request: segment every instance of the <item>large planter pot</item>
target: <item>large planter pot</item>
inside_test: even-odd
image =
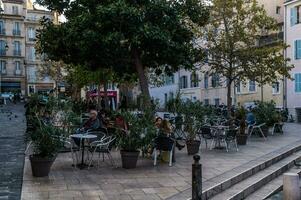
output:
[[[48,158],[43,158],[36,155],[30,155],[29,159],[31,164],[32,171],[32,175],[36,177],[43,177],[48,176],[51,167],[56,157]]]
[[[198,153],[199,151],[200,144],[201,142],[197,140],[193,140],[191,141],[187,141],[186,143],[188,155],[193,155]]]
[[[137,162],[139,155],[140,152],[138,151],[127,151],[121,150],[120,153],[121,154],[122,166],[123,168],[128,169],[136,168]]]
[[[248,135],[244,134],[245,135],[237,135],[236,137],[238,146],[239,145],[246,145],[247,143],[247,141]]]

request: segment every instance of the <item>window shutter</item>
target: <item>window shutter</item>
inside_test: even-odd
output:
[[[296,58],[298,59],[301,59],[301,40],[297,40],[296,43],[297,47],[296,45],[296,56],[297,54]]]

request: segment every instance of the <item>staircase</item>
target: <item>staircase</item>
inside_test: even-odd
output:
[[[269,196],[274,191],[282,187],[282,174],[288,171],[301,174],[301,169],[294,168],[294,161],[298,161],[301,160],[301,147],[300,142],[295,142],[294,144],[285,147],[247,163],[223,174],[203,182],[203,186],[202,199],[207,200],[207,199],[218,200],[229,200],[252,199],[263,199]]]

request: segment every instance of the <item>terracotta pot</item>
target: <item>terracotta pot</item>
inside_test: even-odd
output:
[[[139,155],[140,152],[138,151],[127,151],[121,150],[120,153],[121,154],[122,166],[123,168],[128,169],[136,168],[137,162]]]
[[[186,143],[188,155],[193,155],[198,153],[199,152],[199,148],[201,143],[199,140],[194,140],[190,141],[187,141]]]
[[[43,158],[36,155],[30,155],[29,159],[31,164],[32,171],[32,175],[36,177],[43,177],[48,176],[51,167],[56,158],[57,157],[47,158]]]
[[[238,146],[239,145],[246,145],[247,143],[247,141],[248,135],[244,134],[245,135],[237,135],[236,137]]]

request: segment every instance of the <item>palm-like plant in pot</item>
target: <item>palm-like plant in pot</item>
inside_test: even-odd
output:
[[[246,145],[248,136],[246,133],[246,125],[247,127],[246,120],[246,109],[243,108],[245,107],[241,107],[236,111],[235,116],[235,117],[239,125],[239,129],[237,137],[236,135],[238,145]]]
[[[185,124],[185,130],[187,134],[186,144],[187,148],[187,151],[188,155],[193,155],[199,152],[199,148],[201,143],[199,140],[196,140],[196,135],[199,127],[196,122],[194,118],[193,120],[193,117],[190,117],[186,116],[185,119],[186,123]]]
[[[117,141],[117,145],[120,149],[121,156],[122,162],[122,167],[127,169],[136,168],[137,162],[141,149],[146,146],[149,145],[154,137],[155,131],[154,126],[152,121],[146,122],[145,112],[141,118],[129,112],[126,112],[121,114],[124,119],[129,125],[129,130],[120,130],[118,134]]]
[[[57,154],[62,147],[63,146],[62,142],[60,138],[62,134],[60,130],[51,125],[47,125],[41,122],[41,120],[37,117],[33,117],[32,121],[35,121],[36,127],[33,131],[27,132],[27,139],[32,142],[33,152],[29,157],[31,164],[33,176],[39,177],[48,176],[51,167],[53,163],[56,158]]]

